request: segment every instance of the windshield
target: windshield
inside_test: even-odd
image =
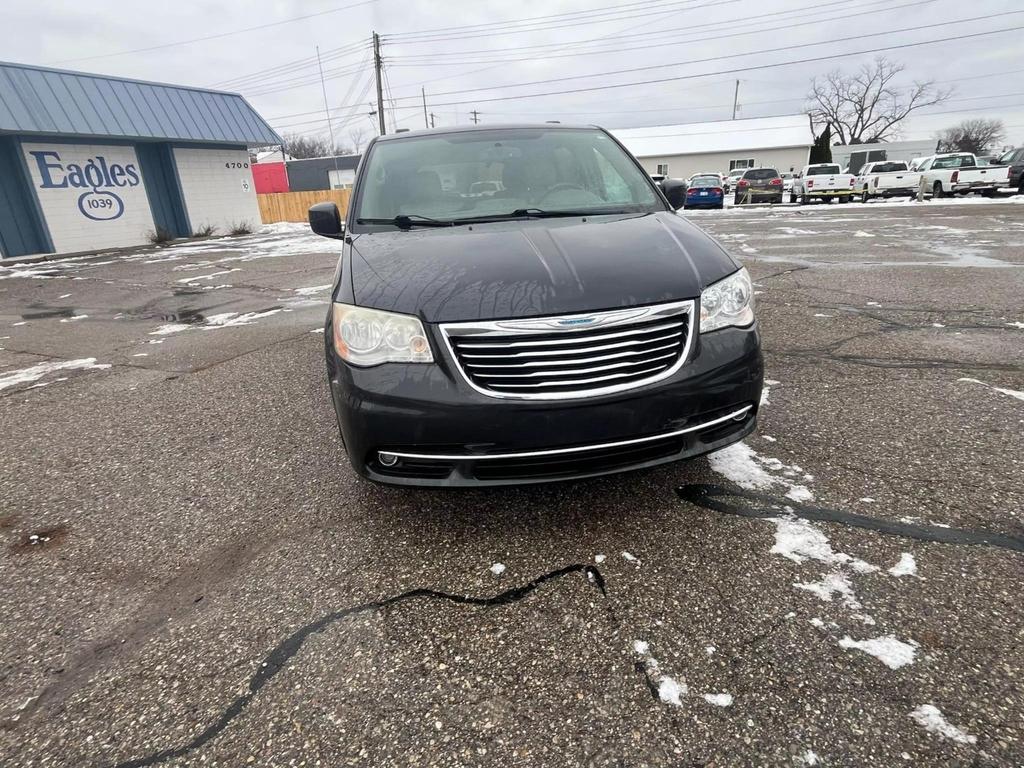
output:
[[[975,159],[973,155],[955,155],[957,156],[942,157],[936,158],[932,166],[933,169],[941,169],[967,167],[973,167],[975,164]]]
[[[775,169],[766,168],[747,171],[744,175],[744,178],[750,180],[766,180],[780,177],[778,173]]]
[[[397,216],[420,216],[444,221],[507,215],[519,209],[592,213],[646,212],[665,210],[646,176],[612,139],[599,130],[531,128],[464,132],[385,141],[374,144],[367,159],[355,212],[355,220],[389,220]]]
[[[710,188],[720,186],[720,181],[717,177],[711,176],[697,176],[692,179],[689,184],[691,188],[695,187],[702,188]]]
[[[874,164],[871,168],[871,173],[889,173],[902,171],[906,171],[907,167],[906,163],[900,162],[883,162]]]
[[[833,175],[841,173],[838,165],[822,165],[820,166],[813,166],[809,167],[806,173],[807,176],[822,175]]]

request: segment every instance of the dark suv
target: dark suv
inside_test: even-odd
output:
[[[1015,187],[1019,194],[1024,194],[1024,147],[1009,150],[1003,154],[991,164],[1001,166],[1010,166],[1009,177],[1011,187]]]
[[[778,170],[771,168],[759,168],[757,169],[748,169],[737,183],[734,199],[734,205],[757,202],[782,203],[784,184]]]
[[[309,210],[313,231],[340,240],[341,253],[325,328],[326,363],[334,407],[349,460],[358,473],[379,482],[412,485],[493,485],[559,480],[647,467],[699,455],[735,442],[754,430],[762,385],[762,363],[750,276],[715,240],[673,210],[682,205],[685,183],[665,181],[664,193],[611,135],[599,128],[546,125],[439,129],[373,139],[361,161],[345,225],[332,202]],[[473,192],[481,182],[493,182],[493,195]]]

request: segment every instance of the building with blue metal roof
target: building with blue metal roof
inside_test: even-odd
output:
[[[157,234],[183,238],[210,228],[223,233],[240,224],[257,225],[261,221],[250,168],[248,148],[280,144],[282,140],[240,94],[0,62],[0,258],[40,253],[69,253],[143,244]]]

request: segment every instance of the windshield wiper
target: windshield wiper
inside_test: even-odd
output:
[[[457,225],[455,220],[440,220],[417,214],[401,214],[390,218],[358,218],[356,223],[363,224],[387,224],[396,226],[401,229],[409,229],[414,226],[435,227],[448,227]]]
[[[547,210],[539,208],[521,208],[513,211],[506,216],[515,217],[549,218],[564,217],[576,217],[610,215],[616,215],[630,213],[643,213],[643,211],[617,210],[606,211],[602,210]]]

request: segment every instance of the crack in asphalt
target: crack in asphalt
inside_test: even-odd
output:
[[[557,580],[574,573],[585,573],[588,581],[597,587],[603,596],[607,597],[604,579],[597,567],[587,564],[573,564],[544,574],[521,586],[512,588],[491,597],[478,597],[456,594],[425,588],[413,589],[398,595],[331,612],[303,626],[284,639],[266,656],[250,679],[247,692],[236,697],[216,721],[184,745],[115,764],[112,768],[144,768],[183,756],[204,745],[221,733],[245,708],[266,684],[276,676],[301,649],[306,640],[312,635],[320,632],[339,620],[361,613],[378,611],[414,599],[423,598],[443,600],[460,604],[484,607],[508,605],[522,600],[547,582]]]
[[[784,519],[792,515],[809,520],[837,523],[852,527],[872,530],[879,533],[938,543],[969,545],[985,545],[1024,553],[1024,539],[988,531],[953,528],[906,523],[871,517],[854,513],[798,503],[786,498],[781,498],[742,489],[732,489],[712,484],[688,484],[677,489],[678,497],[706,509],[750,518],[773,519]],[[727,500],[728,496],[777,507],[754,507]],[[792,512],[782,510],[787,506]]]

